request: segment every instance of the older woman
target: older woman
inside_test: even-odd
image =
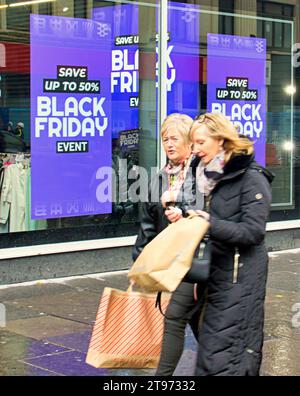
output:
[[[206,211],[199,210],[198,214],[209,220],[211,225],[209,242],[212,255],[210,277],[207,285],[205,306],[202,313],[201,327],[199,331],[199,348],[195,376],[218,375],[254,376],[259,374],[262,357],[265,291],[266,287],[268,256],[264,241],[266,222],[269,214],[271,199],[271,183],[273,175],[255,162],[252,142],[239,134],[232,123],[224,115],[206,113],[193,122],[190,134],[194,153],[199,157],[200,163],[197,169],[197,186],[206,196]]]
[[[133,259],[135,260],[145,246],[149,242],[172,221],[176,221],[182,217],[182,213],[185,209],[183,205],[188,202],[188,196],[191,192],[191,177],[187,177],[188,172],[192,167],[192,160],[191,143],[189,139],[189,133],[193,120],[189,116],[175,113],[167,117],[162,126],[161,131],[162,144],[168,159],[167,164],[152,181],[149,197],[149,202],[142,205],[141,227],[133,251]],[[185,329],[188,322],[191,322],[193,314],[198,303],[194,300],[194,284],[182,282],[173,293],[165,315],[164,331],[162,351],[156,375],[171,375],[175,369],[183,349]],[[196,318],[193,328],[194,333],[197,334],[198,323]],[[170,208],[166,209],[167,204]]]

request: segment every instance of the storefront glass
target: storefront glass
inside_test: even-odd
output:
[[[146,170],[157,165],[158,149],[156,132],[157,116],[156,61],[158,5],[154,2],[126,3],[99,1],[68,1],[34,2],[21,6],[12,1],[2,10],[2,23],[7,29],[1,40],[3,54],[1,79],[2,87],[0,152],[2,164],[1,212],[0,227],[3,235],[2,242],[3,247],[32,243],[46,243],[134,235],[138,224],[138,201],[132,197],[140,186],[133,185],[138,178],[139,166]]]
[[[159,115],[163,103],[157,86],[161,70],[157,62],[160,2],[154,1],[46,1],[22,3],[11,0],[1,2],[0,73],[0,156],[2,164],[0,214],[1,247],[5,247],[128,236],[136,235],[139,222],[139,201],[147,199],[147,185],[151,176],[166,159],[160,154],[159,129]],[[167,18],[167,49],[161,60],[166,63],[166,113],[182,112],[193,116],[208,111],[221,111],[232,119],[242,132],[255,141],[256,159],[275,173],[271,221],[299,219],[299,139],[297,93],[298,69],[295,65],[295,46],[299,22],[298,8],[291,1],[279,3],[260,0],[218,1],[197,1],[168,1]]]

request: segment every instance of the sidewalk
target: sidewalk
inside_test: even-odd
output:
[[[77,277],[35,282],[14,286],[0,287],[0,301],[6,309],[6,327],[0,327],[0,376],[14,376],[18,375],[31,376],[129,376],[133,375],[150,376],[154,374],[154,370],[118,370],[96,369],[84,363],[92,328],[102,291],[105,286],[113,287],[125,290],[128,285],[126,272],[116,272]],[[266,303],[264,357],[261,374],[275,376],[300,375],[300,250],[270,253],[270,262]],[[186,333],[185,350],[174,375],[192,376],[197,346],[189,328]]]

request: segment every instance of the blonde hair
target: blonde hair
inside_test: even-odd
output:
[[[254,152],[253,146],[253,142],[246,137],[242,136],[234,125],[227,117],[220,113],[207,113],[196,118],[191,127],[190,132],[190,139],[192,140],[193,135],[196,130],[200,127],[205,124],[209,130],[211,137],[218,140],[224,140],[223,147],[225,154],[225,161],[228,161],[232,154],[240,154],[242,153],[250,155]]]
[[[181,135],[186,143],[189,144],[190,142],[190,129],[193,123],[193,119],[189,116],[184,114],[176,113],[174,113],[167,116],[162,125],[160,133],[162,138],[170,129],[174,129],[178,131]]]

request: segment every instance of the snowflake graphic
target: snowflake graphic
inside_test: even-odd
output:
[[[195,14],[191,12],[185,12],[183,16],[180,18],[183,20],[187,23],[188,23],[192,22],[195,18]]]
[[[256,50],[258,53],[262,53],[264,50],[264,45],[263,41],[256,41],[255,46],[256,46]]]

